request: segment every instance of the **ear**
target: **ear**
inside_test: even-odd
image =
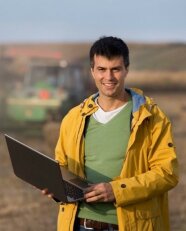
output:
[[[125,77],[127,77],[129,70],[129,66],[128,68],[127,66],[126,71]]]

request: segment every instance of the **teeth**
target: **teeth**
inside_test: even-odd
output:
[[[112,86],[116,84],[114,83],[104,83],[104,85],[108,86]]]

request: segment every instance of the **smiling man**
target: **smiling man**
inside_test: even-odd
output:
[[[167,194],[169,190],[176,186],[178,179],[177,160],[175,152],[175,147],[172,138],[170,121],[159,108],[150,98],[143,95],[142,91],[135,89],[127,89],[125,86],[125,80],[128,74],[129,62],[129,51],[127,46],[120,38],[112,37],[102,37],[93,44],[90,50],[90,55],[91,73],[99,92],[91,96],[82,104],[72,109],[65,117],[62,122],[61,126],[59,139],[56,148],[56,159],[62,165],[66,165],[71,171],[80,176],[85,178],[92,183],[89,188],[85,191],[84,201],[77,203],[60,204],[58,220],[58,231],[77,231],[92,230],[149,231],[153,230],[162,231],[169,231],[168,206],[168,199]]]
[[[116,98],[120,96],[123,98],[125,92],[123,87],[125,78],[128,72],[127,68],[124,65],[123,57],[115,57],[110,60],[104,56],[96,55],[94,57],[94,65],[91,69],[92,75],[95,81],[95,83],[98,89],[99,89],[100,97],[104,97],[104,96],[112,98]]]

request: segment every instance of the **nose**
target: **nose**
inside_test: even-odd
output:
[[[114,77],[112,70],[107,70],[105,77],[107,80],[112,80]]]

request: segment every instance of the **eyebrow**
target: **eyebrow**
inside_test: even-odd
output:
[[[117,69],[122,69],[122,66],[120,65],[116,66],[115,66],[111,68],[109,68],[102,66],[97,66],[97,69],[112,69],[110,70]]]

